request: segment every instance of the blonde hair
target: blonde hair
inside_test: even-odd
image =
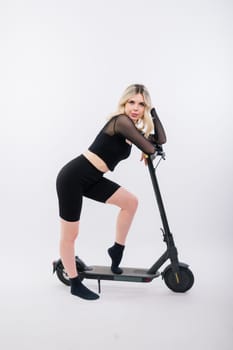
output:
[[[137,94],[141,94],[143,96],[145,105],[145,109],[143,118],[136,123],[136,126],[139,130],[144,132],[144,137],[148,137],[150,133],[152,133],[154,129],[152,118],[150,113],[152,106],[150,95],[147,89],[144,85],[138,84],[133,84],[129,86],[128,86],[123,93],[120,99],[117,107],[117,111],[108,118],[111,118],[116,115],[125,113],[125,105],[130,99],[131,98]]]

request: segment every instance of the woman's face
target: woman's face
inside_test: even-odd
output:
[[[126,102],[125,107],[125,113],[135,124],[139,119],[143,118],[145,109],[145,104],[143,96],[141,94],[137,94],[133,96]]]

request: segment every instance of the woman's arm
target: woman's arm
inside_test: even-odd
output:
[[[131,119],[125,115],[120,115],[116,118],[115,125],[115,133],[119,133],[120,134],[137,146],[143,153],[148,154],[154,154],[156,150],[154,145],[140,133],[140,132],[136,127]]]

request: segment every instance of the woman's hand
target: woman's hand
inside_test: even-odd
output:
[[[147,161],[148,155],[142,152],[140,161],[144,161],[144,163],[147,167],[148,163]]]

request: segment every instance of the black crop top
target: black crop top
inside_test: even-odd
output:
[[[130,154],[131,150],[131,145],[127,141],[136,145],[140,150],[146,154],[151,154],[155,153],[155,146],[151,142],[146,139],[136,127],[133,122],[128,116],[122,114],[113,117],[108,121],[99,133],[92,144],[90,145],[89,150],[94,153],[98,155],[107,165],[110,170],[114,170],[115,166],[122,160],[127,158]]]

